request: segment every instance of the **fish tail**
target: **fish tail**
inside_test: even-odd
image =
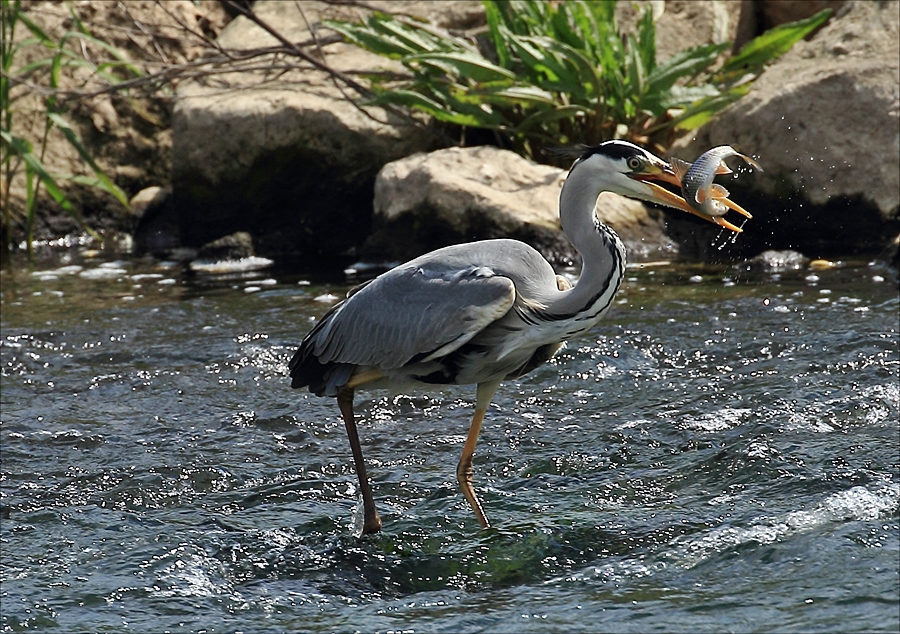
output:
[[[761,172],[764,171],[760,164],[752,158],[746,155],[740,153],[736,153],[736,154],[755,169]]]

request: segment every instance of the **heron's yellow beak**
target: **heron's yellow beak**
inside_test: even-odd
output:
[[[734,232],[741,233],[742,229],[724,219],[720,216],[708,216],[699,212],[692,207],[680,196],[659,185],[655,181],[668,183],[681,189],[682,184],[669,163],[659,160],[660,161],[648,164],[642,172],[632,174],[632,176],[650,188],[652,198],[660,204],[678,209],[690,213]],[[747,217],[752,217],[748,212],[728,198],[722,198],[719,202]]]

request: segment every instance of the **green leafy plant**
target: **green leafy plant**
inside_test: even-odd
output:
[[[644,10],[633,33],[624,33],[616,22],[615,0],[548,2],[541,0],[486,1],[487,31],[480,40],[450,34],[411,19],[375,12],[363,23],[332,21],[325,23],[357,46],[400,62],[407,72],[369,75],[375,97],[367,102],[374,105],[392,104],[423,112],[444,123],[491,130],[518,152],[534,157],[536,147],[580,142],[592,144],[614,137],[667,147],[677,132],[696,128],[747,91],[766,64],[780,56],[827,19],[831,10],[822,11],[809,19],[777,27],[754,39],[717,68],[717,62],[731,44],[708,44],[685,49],[661,64],[657,64],[655,23],[650,9]]]
[[[65,106],[57,100],[61,69],[67,66],[82,66],[111,83],[116,83],[129,76],[139,76],[142,72],[130,63],[116,48],[94,37],[70,8],[70,16],[74,29],[65,32],[57,39],[52,38],[24,13],[20,1],[0,0],[2,16],[2,42],[0,48],[0,162],[4,170],[2,194],[2,225],[3,247],[8,250],[13,247],[13,225],[18,224],[23,230],[29,255],[32,255],[33,233],[41,189],[95,238],[100,238],[84,224],[79,214],[63,192],[60,182],[69,181],[100,189],[109,193],[124,206],[128,205],[127,195],[104,173],[65,116]],[[44,123],[41,139],[30,139],[16,133],[14,125],[16,116],[11,88],[26,81],[32,84],[44,80],[45,95],[40,113]],[[55,130],[62,134],[92,171],[93,176],[52,174],[44,162],[49,135]],[[14,66],[16,55],[25,47],[37,45],[46,48],[49,56],[19,67]],[[24,170],[26,197],[23,210],[13,209],[11,194],[13,180],[20,170]],[[98,64],[91,62],[75,48],[74,43],[90,44],[106,52],[108,60]],[[14,37],[16,27],[20,22],[32,36],[16,43]]]

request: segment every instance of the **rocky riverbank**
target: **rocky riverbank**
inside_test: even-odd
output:
[[[85,101],[72,116],[80,122],[85,141],[118,184],[135,197],[129,214],[118,212],[105,196],[88,189],[75,196],[89,225],[133,235],[134,251],[190,258],[208,243],[242,231],[241,249],[284,261],[318,261],[328,258],[387,261],[406,258],[447,243],[505,235],[529,241],[557,263],[569,262],[573,255],[557,224],[556,203],[563,170],[533,163],[498,148],[441,149],[449,142],[436,130],[377,108],[358,109],[328,74],[307,63],[282,64],[283,57],[269,55],[253,68],[180,80],[170,100],[146,101],[161,114],[152,125],[138,102],[109,97]],[[740,240],[725,251],[727,257],[750,257],[766,249],[796,249],[811,257],[882,253],[900,231],[900,119],[900,5],[894,2],[668,2],[656,4],[660,60],[687,46],[732,40],[736,47],[776,23],[802,18],[827,5],[837,11],[823,29],[772,65],[745,96],[689,137],[679,140],[669,153],[690,160],[712,145],[734,144],[759,157],[767,172],[727,184],[736,199],[755,214]],[[662,211],[610,196],[598,206],[598,214],[621,233],[634,259],[710,259],[724,255],[711,247],[716,229],[682,213]],[[155,27],[186,25],[206,35],[207,48],[155,37],[142,42],[146,50],[165,43],[188,64],[217,49],[234,57],[280,44],[269,32],[242,16],[234,18],[217,2],[188,3],[128,3],[128,10],[153,16]],[[309,28],[326,18],[349,18],[366,13],[362,7],[315,2],[291,3],[256,2],[257,15],[291,42],[314,43],[304,48],[333,69],[352,77],[389,67],[391,63]],[[418,16],[448,30],[472,32],[485,24],[481,2],[371,2],[381,9]],[[48,213],[44,236],[73,228],[66,215]],[[61,144],[49,159],[74,172],[72,153]],[[99,21],[112,4],[88,2],[78,6]],[[623,23],[634,17],[631,8],[621,5]]]

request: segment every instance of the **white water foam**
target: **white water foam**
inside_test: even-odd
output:
[[[812,530],[824,524],[833,522],[873,520],[895,511],[900,505],[900,484],[887,482],[873,491],[861,485],[831,495],[809,510],[801,510],[766,519],[747,527],[723,526],[712,529],[703,535],[676,538],[666,558],[673,559],[675,564],[685,568],[692,568],[715,554],[751,542],[765,544],[781,540],[791,535]]]
[[[548,580],[546,584],[555,585],[565,582],[598,581],[616,584],[626,581],[651,576],[672,566],[687,569],[693,568],[719,553],[752,542],[763,544],[773,543],[794,535],[809,531],[828,523],[852,521],[869,521],[890,515],[900,509],[900,484],[888,481],[873,490],[859,486],[830,495],[809,510],[794,511],[770,518],[764,518],[748,527],[726,526],[716,527],[702,534],[675,538],[666,550],[662,561],[650,561],[644,557],[613,561]]]
[[[249,257],[236,260],[223,260],[214,262],[194,261],[189,264],[192,271],[214,274],[242,273],[266,268],[274,264],[273,260],[256,256]]]

